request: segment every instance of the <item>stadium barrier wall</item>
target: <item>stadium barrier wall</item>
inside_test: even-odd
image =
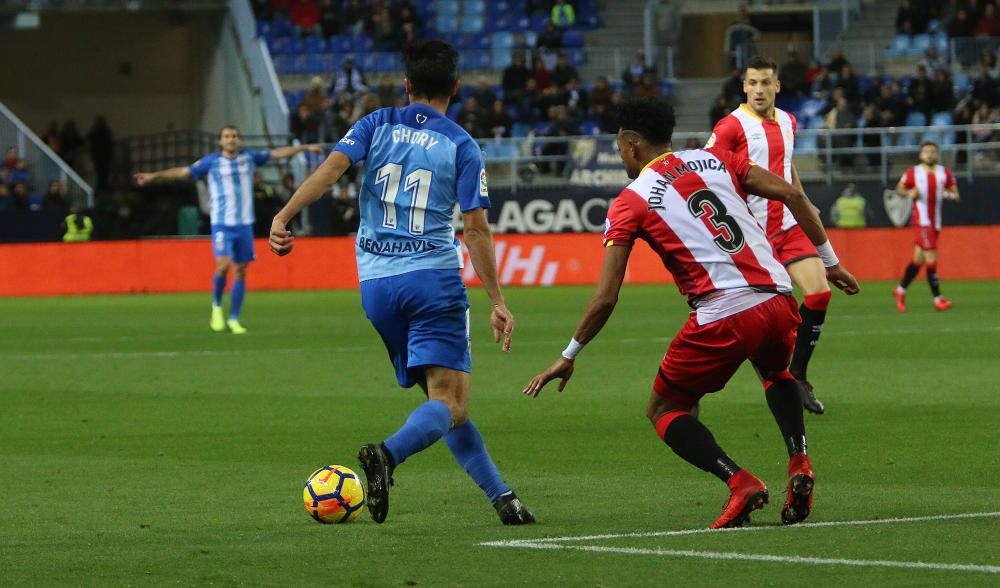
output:
[[[20,296],[210,291],[212,265],[210,241],[206,238],[190,240],[160,240],[22,244],[0,245],[0,296]],[[603,255],[599,234],[553,234],[545,235],[495,235],[501,282],[510,285],[573,285],[597,283]],[[247,278],[253,290],[337,289],[357,287],[353,238],[300,238],[292,255],[282,258],[272,255],[263,239],[256,240],[257,262],[252,265]],[[831,239],[844,263],[862,280],[895,280],[913,253],[912,231],[908,229],[886,229],[830,230]],[[989,244],[1000,242],[1000,226],[945,227],[940,244],[940,275],[946,279],[1000,279],[1000,253]],[[671,283],[657,257],[642,243],[634,251],[626,276],[629,283]],[[466,269],[462,272],[468,284],[478,283],[466,253]]]

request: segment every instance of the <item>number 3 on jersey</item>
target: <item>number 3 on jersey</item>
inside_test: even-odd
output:
[[[707,219],[714,237],[713,241],[723,251],[730,254],[738,253],[744,247],[745,238],[735,219],[729,215],[726,207],[716,194],[712,191],[703,189],[696,192],[690,196],[687,202],[690,213],[697,219],[707,215]]]
[[[409,210],[409,232],[414,235],[423,235],[425,214],[430,192],[432,177],[432,171],[424,169],[418,169],[405,176],[403,183],[403,192],[413,192]],[[396,202],[400,187],[402,172],[402,166],[394,163],[388,163],[377,170],[375,184],[381,184],[381,199],[383,207],[383,227],[391,229],[397,229],[397,217]]]

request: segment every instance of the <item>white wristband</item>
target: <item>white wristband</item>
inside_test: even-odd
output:
[[[827,268],[839,265],[840,262],[829,241],[828,241],[820,245],[816,246],[817,251],[822,261],[823,265]]]
[[[562,356],[566,359],[570,360],[574,360],[578,354],[583,350],[584,344],[579,343],[575,338],[572,338],[567,347],[562,353]]]

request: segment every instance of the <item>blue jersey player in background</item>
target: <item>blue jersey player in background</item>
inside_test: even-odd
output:
[[[255,259],[253,247],[253,227],[255,219],[252,180],[256,166],[272,160],[288,158],[304,151],[324,153],[320,145],[293,146],[267,150],[241,149],[240,131],[234,126],[226,126],[220,131],[219,152],[207,155],[193,164],[155,172],[134,174],[134,181],[140,187],[150,182],[161,180],[180,180],[192,177],[198,180],[206,180],[210,196],[210,211],[211,233],[216,265],[213,281],[213,300],[210,328],[219,333],[228,327],[233,334],[244,334],[247,330],[238,322],[246,287],[247,264]],[[235,268],[229,316],[227,321],[223,311],[223,296],[231,264]]]
[[[493,305],[489,321],[495,338],[509,352],[514,323],[499,287],[492,237],[485,211],[489,206],[485,169],[480,147],[461,127],[444,116],[450,99],[458,90],[456,49],[441,41],[416,42],[406,50],[406,88],[411,103],[407,107],[379,109],[356,122],[326,161],[308,178],[272,222],[270,249],[280,256],[291,252],[294,238],[286,226],[297,213],[323,195],[351,166],[365,160],[363,184],[359,198],[361,218],[356,247],[362,306],[386,345],[400,387],[420,386],[428,399],[411,413],[401,428],[381,443],[362,446],[358,456],[368,481],[367,509],[377,524],[386,520],[393,470],[409,457],[443,438],[454,456],[485,493],[504,524],[532,523],[535,519],[501,477],[467,411],[471,367],[467,295],[460,273],[463,257],[450,220],[455,206],[459,205],[464,216],[464,235],[472,263]]]

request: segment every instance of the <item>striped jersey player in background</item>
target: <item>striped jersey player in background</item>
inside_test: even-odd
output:
[[[906,268],[902,279],[894,291],[898,309],[901,313],[906,311],[905,299],[906,289],[917,275],[922,267],[926,267],[926,275],[933,297],[935,310],[942,311],[950,309],[953,304],[941,295],[939,279],[937,273],[937,248],[941,225],[942,202],[947,199],[959,201],[959,193],[952,171],[939,163],[939,148],[935,142],[925,142],[920,147],[919,164],[906,170],[898,183],[897,192],[913,199],[912,225],[915,244],[913,258]]]
[[[602,329],[615,308],[632,248],[638,239],[644,240],[657,253],[693,309],[683,329],[673,338],[654,379],[646,414],[661,439],[684,460],[726,482],[731,496],[713,528],[742,526],[769,499],[765,483],[733,461],[716,443],[711,431],[692,414],[704,395],[721,390],[745,360],[752,362],[765,388],[766,400],[786,444],[789,457],[787,499],[781,515],[785,525],[800,522],[811,513],[814,476],[809,458],[799,385],[787,369],[800,322],[788,273],[776,257],[772,245],[745,203],[749,192],[786,204],[812,243],[821,249],[828,249],[827,236],[817,213],[801,190],[753,163],[744,155],[717,148],[669,153],[675,119],[671,106],[661,98],[633,98],[622,104],[617,145],[629,177],[635,180],[612,202],[606,223],[604,259],[598,285],[569,345],[555,363],[531,380],[523,393],[535,397],[550,380],[560,379],[560,392],[573,374],[576,355]],[[850,295],[858,292],[857,281],[838,264],[831,264],[830,280]]]
[[[417,41],[406,48],[406,87],[410,103],[404,108],[383,108],[361,118],[341,140],[327,160],[307,179],[272,223],[270,245],[273,252],[281,256],[291,252],[294,238],[286,225],[306,206],[319,198],[353,165],[366,162],[359,200],[361,219],[355,245],[363,311],[382,338],[402,389],[419,385],[428,400],[414,409],[401,427],[382,442],[364,445],[358,455],[367,479],[367,508],[375,523],[383,523],[388,513],[393,471],[408,458],[443,439],[457,461],[484,492],[504,525],[528,524],[536,520],[502,478],[468,412],[471,360],[468,299],[461,275],[462,253],[451,222],[456,204],[463,213],[465,242],[475,269],[492,304],[490,323],[496,342],[503,336],[503,351],[509,352],[514,324],[499,285],[492,235],[486,214],[490,204],[482,149],[465,130],[445,116],[450,99],[458,92],[457,51],[442,41]]]
[[[750,208],[777,252],[779,261],[786,267],[793,281],[803,290],[804,298],[799,310],[802,319],[790,368],[791,372],[802,385],[800,391],[805,409],[821,415],[825,407],[816,397],[807,376],[808,364],[820,337],[831,295],[828,279],[831,258],[822,258],[801,228],[789,208],[779,201],[763,198],[752,194],[747,198]],[[749,61],[744,72],[744,90],[748,100],[717,123],[707,146],[735,152],[769,170],[802,191],[802,185],[793,161],[794,135],[798,124],[792,114],[775,107],[776,94],[780,91],[777,64],[758,55]]]
[[[255,219],[252,178],[257,166],[272,160],[289,158],[306,151],[324,153],[321,145],[290,146],[267,150],[242,149],[240,132],[234,125],[221,128],[219,139],[220,151],[205,156],[190,166],[182,166],[155,172],[141,172],[134,175],[134,182],[140,187],[154,181],[165,180],[182,180],[190,177],[207,182],[210,198],[211,235],[216,264],[213,280],[213,299],[210,326],[213,331],[222,332],[228,327],[233,334],[245,334],[247,329],[238,322],[246,289],[246,276],[248,264],[255,259],[253,244],[253,227]],[[227,321],[223,309],[223,294],[225,290],[230,266],[234,267],[234,279],[230,295],[230,312]]]

